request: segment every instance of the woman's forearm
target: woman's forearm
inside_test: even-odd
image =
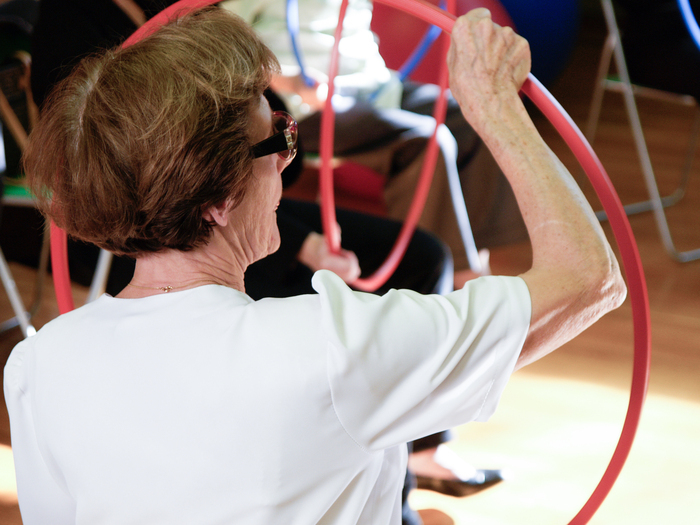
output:
[[[618,306],[624,298],[626,291],[616,259],[594,214],[571,175],[542,139],[528,115],[518,93],[529,72],[530,58],[528,44],[508,28],[501,28],[492,23],[486,10],[475,10],[458,20],[452,32],[453,43],[449,56],[452,90],[462,109],[464,115],[488,146],[512,186],[531,239],[533,254],[533,266],[521,276],[529,286],[532,302],[532,314],[530,330],[518,365],[523,366],[547,354],[579,333],[608,311]]]

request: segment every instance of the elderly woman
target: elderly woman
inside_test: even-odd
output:
[[[336,275],[322,270],[313,277],[317,295],[253,301],[243,291],[245,267],[275,250],[280,242],[274,214],[281,195],[280,173],[294,153],[296,124],[285,114],[272,114],[262,94],[277,61],[244,23],[222,12],[206,10],[174,22],[134,46],[86,62],[58,88],[34,134],[25,165],[47,213],[72,235],[137,259],[132,284],[116,297],[105,296],[52,322],[14,349],[5,370],[5,388],[11,423],[20,507],[25,524],[177,523],[399,524],[400,496],[406,465],[406,442],[469,421],[489,418],[513,370],[547,354],[620,303],[626,292],[612,252],[592,213],[569,176],[536,133],[517,93],[529,69],[529,50],[523,40],[493,24],[484,9],[471,12],[455,25],[450,62],[453,90],[466,116],[489,144],[517,194],[533,241],[534,266],[520,277],[483,277],[444,297],[393,290],[381,297],[352,291]]]

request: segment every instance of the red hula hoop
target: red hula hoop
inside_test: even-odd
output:
[[[619,441],[608,466],[595,490],[577,515],[570,521],[570,525],[582,525],[588,522],[598,509],[611,490],[629,454],[640,419],[648,384],[651,354],[650,315],[645,278],[636,243],[627,216],[607,174],[592,148],[571,118],[546,89],[530,74],[522,90],[551,122],[568,145],[585,171],[595,190],[609,219],[619,250],[627,280],[628,290],[632,308],[634,333],[634,363],[629,405]],[[60,313],[65,313],[73,308],[67,260],[66,235],[53,224],[51,230],[52,260],[57,297]],[[437,25],[447,33],[451,31],[455,17],[422,0],[374,0],[418,17],[431,24]],[[216,3],[216,0],[181,0],[152,18],[125,41],[124,47],[131,45],[152,32],[175,15],[189,12]],[[339,240],[331,227],[328,231],[330,246],[339,246]],[[326,181],[322,196],[327,210],[329,189]],[[326,121],[326,129],[333,129],[334,117]],[[329,102],[332,94],[332,83],[329,87]],[[332,183],[329,194],[332,199]],[[392,258],[392,264],[399,264]]]
[[[59,314],[68,312],[74,309],[74,303],[72,295],[70,278],[69,273],[67,249],[67,234],[52,221],[50,224],[50,250],[52,265],[52,271]]]

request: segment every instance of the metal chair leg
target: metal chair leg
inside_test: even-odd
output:
[[[606,78],[609,72],[613,49],[616,43],[615,35],[609,34],[606,39],[601,55],[592,99],[586,131],[587,140],[592,143],[595,138],[601,110],[603,98],[606,87]]]
[[[48,264],[50,248],[49,222],[45,222],[41,248],[34,291],[34,298],[32,304],[28,310],[31,319],[36,314],[43,298],[43,292],[48,270]]]
[[[475,242],[472,231],[457,166],[455,162],[446,162],[445,164],[448,183],[454,210],[462,239],[464,245],[469,267],[472,271],[478,274],[483,274],[485,269],[482,264]],[[438,144],[445,159],[456,159],[457,153],[457,143],[447,127],[443,123],[437,131],[438,135]]]
[[[0,278],[10,301],[12,307],[15,313],[16,324],[20,326],[22,333],[25,338],[35,334],[36,330],[30,323],[29,315],[25,308],[17,288],[2,250],[0,250]]]
[[[692,97],[665,94],[664,98],[671,99],[696,106],[696,114],[683,173],[678,188],[668,196],[662,197],[659,192],[645,140],[635,100],[635,94],[639,94],[655,92],[660,94],[665,92],[634,86],[630,81],[611,0],[601,0],[609,32],[609,36],[603,51],[588,126],[590,141],[595,134],[604,89],[620,91],[623,96],[645,182],[650,199],[625,206],[625,210],[628,215],[645,211],[653,211],[658,230],[666,250],[673,259],[680,262],[687,262],[700,258],[700,249],[681,251],[676,249],[668,224],[664,209],[678,202],[684,195],[700,131],[700,110]],[[614,57],[620,81],[609,80],[602,77],[607,75],[610,59],[610,52]],[[603,211],[596,214],[600,220],[608,219]]]
[[[88,296],[86,302],[92,302],[104,293],[111,265],[113,254],[101,248],[95,272],[92,281]]]
[[[47,274],[49,253],[49,231],[47,222],[45,229],[42,244],[34,289],[34,296],[30,307],[26,311],[22,305],[22,309],[26,312],[28,327],[29,323],[39,309],[43,296],[43,290]],[[22,320],[21,316],[15,315],[16,316],[0,323],[0,333],[22,325]],[[7,275],[12,279],[8,266],[6,266]],[[12,303],[11,292],[7,292]],[[29,331],[35,330],[32,327]],[[14,303],[13,309],[16,307]],[[3,276],[3,283],[5,282]]]

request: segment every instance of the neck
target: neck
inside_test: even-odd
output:
[[[200,248],[187,252],[172,250],[166,250],[158,253],[143,255],[137,258],[133,277],[129,285],[117,295],[121,298],[135,298],[188,289],[208,284],[218,284],[245,292],[244,281],[244,274],[245,268],[236,261],[227,261],[204,248]]]

